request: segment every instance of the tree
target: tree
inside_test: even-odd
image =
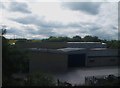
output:
[[[118,40],[111,40],[109,41],[105,41],[106,45],[107,43],[107,48],[111,48],[120,49],[120,41]]]
[[[51,36],[47,39],[42,39],[43,42],[66,42],[70,40],[70,38],[65,36],[64,37],[58,36],[60,37]]]
[[[82,38],[81,37],[76,35],[77,36],[73,36],[72,41],[77,42],[81,42],[82,40]]]
[[[84,37],[83,40],[85,42],[100,42],[101,40],[96,36],[90,36],[88,35]]]
[[[14,78],[12,78],[12,74],[16,73],[21,71],[24,72],[28,69],[28,64],[29,66],[28,61],[29,60],[25,59],[26,57],[26,52],[22,51],[22,52],[18,50],[14,47],[11,47],[8,42],[8,38],[7,40],[3,35],[7,32],[5,30],[7,29],[1,29],[2,31],[2,37],[1,35],[2,39],[2,85],[4,86],[11,85],[15,85],[13,84],[12,84],[12,80],[10,80]]]
[[[2,36],[6,34],[7,30],[6,32],[6,26],[2,26],[1,30],[1,34]]]
[[[6,34],[6,29],[2,29],[2,35]]]
[[[2,42],[2,84],[3,86],[10,83],[9,79],[11,78],[11,72],[10,72],[12,68],[11,67],[12,64],[9,58],[9,54],[10,56],[9,51],[9,47],[8,40],[2,35],[6,34],[6,30],[3,26],[1,29],[2,34],[1,32]]]

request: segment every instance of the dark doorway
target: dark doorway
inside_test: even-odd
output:
[[[68,67],[84,67],[85,66],[85,62],[86,54],[71,54],[69,55],[68,56]]]

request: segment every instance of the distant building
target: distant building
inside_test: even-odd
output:
[[[106,48],[106,46],[107,48],[106,43],[96,42],[67,42],[67,47],[74,48]]]
[[[41,70],[42,71],[48,72],[52,71],[54,72],[65,71],[69,69],[69,68],[80,67],[84,67],[101,66],[108,66],[117,65],[118,63],[118,50],[116,49],[108,49],[106,48],[106,44],[98,42],[75,42],[68,42],[66,46],[68,47],[64,48],[55,49],[37,48],[29,48],[31,54],[30,55],[30,65],[29,63],[30,68],[30,72],[33,72]]]

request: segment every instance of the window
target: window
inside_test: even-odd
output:
[[[95,60],[94,59],[90,59],[89,62],[95,62]]]
[[[111,62],[116,60],[114,59],[110,59]]]

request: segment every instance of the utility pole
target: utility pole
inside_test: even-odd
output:
[[[15,35],[13,35],[13,40],[15,40]]]

